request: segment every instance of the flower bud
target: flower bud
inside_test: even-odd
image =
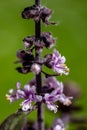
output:
[[[52,36],[50,32],[44,32],[41,34],[41,38],[43,42],[44,43],[46,48],[52,48],[55,44],[55,40]]]
[[[31,71],[35,74],[36,74],[36,75],[40,73],[41,69],[41,66],[38,64],[34,63],[31,67]]]
[[[46,55],[44,59],[44,63],[48,68],[52,68],[52,65],[51,67],[50,62],[52,58],[52,54],[47,54],[49,55]]]
[[[35,37],[33,36],[28,36],[24,38],[23,41],[25,48],[28,48],[32,46],[35,40]]]
[[[52,13],[52,10],[46,7],[33,5],[33,6],[28,7],[24,9],[22,13],[22,17],[25,19],[33,19],[37,22],[41,19],[43,23],[48,24],[50,24],[49,19]]]

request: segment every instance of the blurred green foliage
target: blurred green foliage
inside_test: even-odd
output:
[[[82,97],[78,103],[79,103],[84,106],[84,110],[80,115],[82,114],[86,116],[87,116],[87,103],[86,105],[87,97],[87,88],[86,84],[87,80],[86,81],[87,67],[87,58],[86,60],[87,52],[87,0],[42,0],[43,5],[47,6],[52,9],[53,9],[53,15],[51,19],[53,21],[57,21],[59,24],[59,26],[46,26],[42,25],[42,30],[45,31],[51,31],[53,35],[53,36],[57,38],[56,46],[57,48],[61,53],[61,54],[65,56],[67,60],[67,65],[70,69],[70,75],[68,76],[63,76],[58,79],[63,81],[67,80],[71,80],[75,81],[80,84],[82,93]],[[4,0],[0,0],[0,52],[0,122],[8,115],[16,111],[19,106],[18,103],[16,103],[10,104],[5,98],[5,94],[9,92],[7,91],[11,88],[15,88],[16,81],[20,81],[23,85],[24,84],[30,80],[28,79],[32,79],[33,75],[27,74],[29,75],[22,75],[16,72],[15,69],[17,65],[13,63],[16,61],[16,51],[24,47],[23,46],[22,39],[26,36],[34,34],[34,22],[31,20],[25,20],[21,18],[21,12],[24,8],[25,7],[33,4],[35,0],[24,0],[20,1],[16,0],[8,0],[10,1]],[[48,120],[48,118],[52,118],[48,111],[48,115],[46,115],[46,120]]]

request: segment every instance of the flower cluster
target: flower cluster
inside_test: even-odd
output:
[[[54,104],[56,103],[54,102],[58,102],[57,101],[62,103],[63,105],[67,105],[67,106],[71,104],[70,98],[71,99],[73,98],[71,97],[64,96],[66,95],[63,93],[63,83],[58,81],[57,81],[55,77],[48,77],[50,78],[46,78],[45,81],[45,87],[46,85],[49,89],[50,90],[52,91],[48,93],[45,93],[44,98],[46,104],[48,109],[54,111],[55,114],[57,111],[58,106]]]
[[[22,13],[22,17],[25,19],[34,19],[37,23],[40,19],[44,22],[42,23],[49,24],[50,24],[49,19],[52,13],[52,10],[47,8],[48,7],[45,7],[33,5],[34,6],[32,6],[25,8],[23,12]]]
[[[19,71],[18,72],[26,74],[27,73],[32,71],[34,74],[37,74],[41,72],[41,68],[43,64],[44,65],[48,67],[48,68],[52,68],[54,72],[56,72],[60,75],[64,74],[67,75],[69,74],[69,69],[66,65],[65,62],[66,60],[64,56],[60,56],[62,55],[55,49],[53,52],[53,54],[49,54],[45,56],[44,57],[43,62],[39,62],[39,63],[36,61],[35,60],[33,53],[29,50],[30,51],[26,50],[28,51],[23,50],[19,50],[17,53],[17,56],[19,60],[16,62],[21,63],[22,63],[22,67],[19,67],[15,68]],[[44,39],[46,38],[47,42],[51,39],[48,37],[48,40],[46,37],[43,38]],[[27,45],[29,44],[24,43]]]
[[[11,101],[9,102],[12,102],[20,99],[24,99],[25,100],[21,103],[22,109],[23,111],[27,111],[27,110],[32,108],[31,103],[34,102],[40,102],[42,99],[42,97],[38,95],[36,95],[36,87],[31,85],[31,86],[28,84],[24,85],[24,89],[21,88],[21,84],[18,82],[16,86],[17,88],[17,90],[15,90],[11,89],[9,92],[9,96],[7,93],[6,95],[7,99]]]
[[[50,48],[54,46],[55,44],[55,40],[52,36],[51,33],[47,32],[43,32],[42,34],[41,32],[40,40],[38,43],[35,39],[35,36],[28,36],[23,39],[24,46],[26,49],[32,47],[33,45],[39,48],[44,48],[42,47]]]
[[[10,89],[12,90],[9,91],[9,95],[7,94],[6,96],[9,101],[10,99],[10,102],[12,102],[16,100],[23,99],[23,102],[21,103],[22,109],[23,111],[27,111],[27,110],[32,108],[32,102],[36,103],[37,102],[41,102],[45,103],[47,107],[49,110],[54,111],[55,114],[57,111],[58,106],[54,103],[58,101],[64,104],[65,105],[70,105],[71,103],[70,99],[72,98],[70,97],[68,97],[64,95],[63,90],[63,85],[62,83],[57,81],[55,77],[50,77],[48,78],[44,79],[43,87],[42,91],[40,95],[37,95],[36,90],[36,83],[35,79],[29,82],[29,84],[24,85],[24,87],[22,90],[20,83],[17,83],[17,90]]]

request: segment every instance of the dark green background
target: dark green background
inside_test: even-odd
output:
[[[42,30],[47,31],[51,31],[53,35],[53,36],[57,38],[56,46],[57,48],[61,53],[61,54],[65,56],[67,60],[67,64],[70,69],[70,73],[69,76],[63,76],[59,78],[59,79],[63,81],[67,80],[71,80],[76,82],[81,85],[82,97],[78,103],[82,104],[84,108],[84,111],[79,114],[87,116],[87,81],[86,77],[87,73],[87,25],[87,0],[42,0],[43,5],[47,6],[52,9],[53,9],[53,15],[51,19],[51,20],[59,22],[59,26],[46,26],[42,25]],[[21,18],[21,12],[26,6],[34,4],[34,0],[20,0],[22,1],[14,0],[0,0],[0,122],[8,115],[16,111],[19,105],[15,103],[11,104],[5,99],[5,94],[9,92],[7,91],[11,88],[15,88],[15,85],[17,81],[19,81],[23,84],[25,84],[30,78],[31,80],[33,75],[22,75],[16,72],[15,69],[17,65],[13,64],[16,59],[16,53],[18,49],[23,48],[23,46],[22,39],[26,36],[34,34],[34,23],[32,20],[28,21]],[[52,117],[49,113],[46,117],[48,121],[47,117],[50,118]]]

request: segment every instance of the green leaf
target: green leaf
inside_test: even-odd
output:
[[[28,113],[22,112],[23,111],[18,111],[18,112],[13,114],[9,116],[4,120],[0,126],[0,130],[21,130],[22,127],[24,123],[24,121]]]

